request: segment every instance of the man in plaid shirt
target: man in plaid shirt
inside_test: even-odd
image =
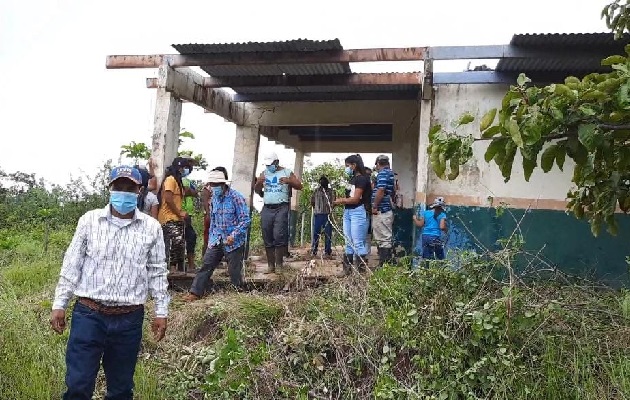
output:
[[[228,186],[223,171],[211,171],[208,180],[212,193],[212,200],[208,247],[204,256],[202,268],[196,274],[188,294],[184,297],[184,301],[195,301],[205,294],[210,278],[225,254],[228,264],[228,270],[232,285],[239,287],[243,285],[242,273],[244,258],[244,253],[248,230],[251,221],[249,208],[243,195]]]

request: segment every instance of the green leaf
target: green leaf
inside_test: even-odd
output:
[[[611,66],[614,64],[618,64],[625,63],[627,59],[624,57],[620,55],[612,55],[602,60],[601,63],[602,66]]]
[[[456,179],[459,175],[460,170],[459,169],[460,166],[459,161],[459,157],[455,156],[449,160],[449,164],[451,172],[447,175],[448,180],[452,180]]]
[[[511,176],[512,169],[514,160],[516,154],[517,148],[516,144],[512,141],[507,141],[505,148],[505,156],[501,163],[500,168],[503,177],[505,182],[508,182]]]
[[[515,144],[519,147],[523,147],[524,143],[521,134],[517,121],[513,119],[511,119],[506,122],[506,128],[511,137]]]
[[[523,163],[524,177],[527,182],[529,182],[529,180],[537,164],[536,159],[533,159],[523,158]]]
[[[485,139],[488,139],[500,133],[501,133],[501,128],[499,125],[495,125],[485,130],[485,132],[481,134],[481,137]]]
[[[562,172],[565,161],[566,155],[566,148],[563,146],[557,146],[557,148],[555,152],[556,156],[556,163],[558,167]]]
[[[630,103],[630,83],[627,82],[620,87],[619,92],[619,101],[623,107]]]
[[[597,129],[597,125],[593,124],[583,124],[578,127],[578,137],[580,141],[584,146],[587,150],[591,151],[595,148],[596,144]]]
[[[544,150],[541,156],[541,166],[542,170],[546,173],[550,171],[557,156],[558,145],[554,144]]]
[[[430,128],[428,136],[429,136],[429,140],[432,141],[437,133],[438,133],[442,130],[442,126],[439,124],[435,124],[437,125],[434,125]]]
[[[506,140],[505,138],[500,138],[492,140],[492,141],[487,148],[484,156],[485,162],[489,162],[496,157],[494,156],[501,150],[505,148]]]
[[[458,122],[458,126],[460,126],[468,124],[474,121],[475,118],[474,117],[471,113],[464,113],[460,118]]]
[[[494,121],[496,117],[497,112],[497,108],[494,108],[485,113],[480,122],[480,131],[483,132],[490,127],[490,126]]]
[[[520,73],[517,79],[517,85],[519,86],[523,86],[527,83],[531,82],[531,79],[527,77],[524,73]]]

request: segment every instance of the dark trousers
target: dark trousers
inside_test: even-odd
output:
[[[225,255],[228,263],[228,271],[231,282],[234,286],[239,287],[243,284],[242,272],[244,256],[244,250],[245,246],[242,246],[229,252],[225,252],[223,245],[219,244],[207,249],[203,259],[203,265],[196,274],[189,291],[198,296],[203,296],[207,289],[211,277],[214,271]]]
[[[288,227],[289,207],[289,203],[284,203],[280,205],[264,205],[261,214],[261,220],[263,241],[266,248],[277,247],[283,247],[288,246],[288,239],[289,231]]]
[[[72,315],[71,326],[66,355],[66,378],[67,392],[63,395],[63,400],[92,400],[97,374],[100,367],[101,359],[106,379],[107,391],[105,399],[110,400],[133,400],[133,378],[142,336],[142,330],[144,315],[143,309],[120,315],[105,315],[92,310],[80,303],[76,303]]]
[[[190,215],[187,215],[185,222],[185,229],[184,234],[186,245],[186,251],[187,255],[194,254],[197,240],[197,235],[192,224],[192,220]]]
[[[168,221],[162,226],[165,244],[167,264],[169,267],[174,265],[183,270],[183,264],[185,257],[185,239],[184,237],[185,225],[184,221]]]
[[[444,243],[439,236],[427,235],[422,235],[422,255],[423,259],[433,259],[442,260],[445,258],[444,247]]]
[[[331,243],[332,233],[332,225],[329,220],[329,214],[314,214],[313,229],[312,249],[312,254],[317,254],[318,247],[320,234],[323,229],[325,238],[325,254],[330,255],[332,254],[332,247]]]

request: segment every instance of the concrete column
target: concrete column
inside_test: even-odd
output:
[[[293,171],[296,176],[301,179],[303,172],[304,160],[305,152],[295,149],[295,159]],[[296,190],[293,190],[291,201],[291,210],[298,211],[299,207],[299,201],[300,191]]]
[[[152,140],[152,157],[155,163],[155,173],[157,180],[158,187],[161,184],[166,166],[170,165],[178,152],[178,143],[182,110],[182,101],[165,90],[166,82],[170,69],[167,65],[159,66],[158,73],[158,85],[156,99],[154,123],[154,128]]]
[[[429,59],[424,61],[424,71],[425,81],[423,82],[422,95],[420,102],[420,118],[418,130],[417,163],[417,169],[415,191],[415,205],[422,210],[426,208],[427,197],[429,190],[429,168],[430,164],[427,152],[429,144],[429,133],[433,116],[434,94],[432,79],[433,61]]]
[[[419,111],[416,107],[415,113],[405,113],[401,115],[396,115],[393,127],[392,158],[391,162],[393,170],[398,174],[398,178],[400,189],[399,194],[402,194],[403,208],[408,209],[412,207],[413,203],[416,180],[416,161],[418,152],[417,147],[418,144],[417,139]],[[365,160],[367,166],[371,168],[374,166],[375,159]]]
[[[297,229],[300,217],[299,212],[299,200],[301,191],[293,190],[291,200],[291,210],[289,216],[289,236],[291,245],[295,246],[299,237]],[[293,171],[296,176],[301,179],[303,173],[304,159],[305,154],[302,150],[295,149],[295,159]],[[311,218],[308,215],[304,218]]]
[[[259,128],[254,126],[246,126],[236,125],[236,131],[233,162],[231,181],[231,187],[241,193],[245,198],[250,209],[253,209],[253,198],[254,194],[253,187],[253,180],[255,177],[258,160],[258,152],[260,140]]]

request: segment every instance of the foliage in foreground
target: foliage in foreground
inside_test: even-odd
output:
[[[630,394],[630,360],[626,338],[630,337],[630,294],[548,281],[500,280],[496,277],[514,257],[506,250],[492,255],[464,257],[460,271],[438,265],[412,273],[401,267],[388,267],[367,278],[358,276],[300,293],[279,295],[272,293],[218,293],[197,304],[183,304],[176,298],[172,305],[169,334],[163,343],[154,344],[147,329],[136,377],[138,399],[293,399],[320,398],[325,399],[407,398],[412,399],[525,398],[621,399]],[[0,250],[0,378],[0,398],[25,399],[48,399],[58,396],[63,389],[65,335],[54,335],[47,326],[50,302],[63,250],[72,235],[70,229],[52,232],[49,254],[42,253],[40,234],[16,233],[19,245],[11,250]],[[103,392],[103,380],[99,380],[98,391]]]

